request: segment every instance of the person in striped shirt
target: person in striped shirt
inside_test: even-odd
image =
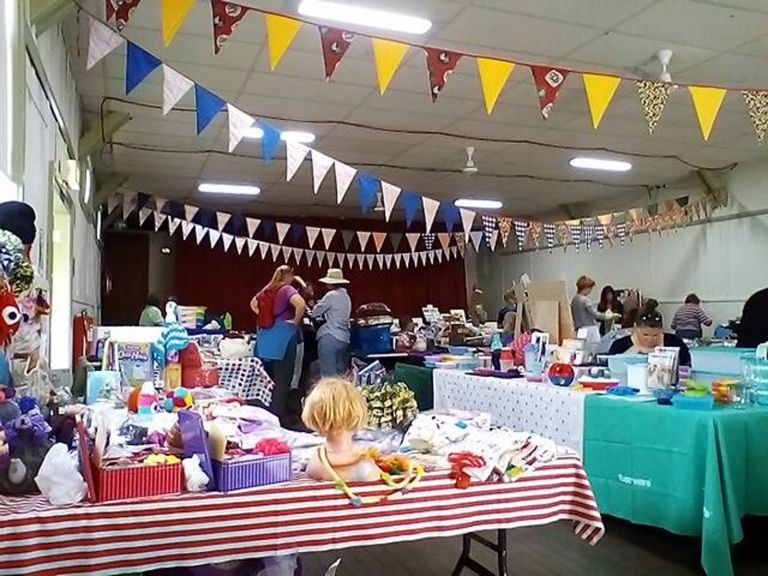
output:
[[[712,326],[712,320],[703,310],[700,305],[700,299],[696,294],[692,293],[686,297],[683,305],[678,309],[674,316],[671,327],[679,337],[691,340],[703,337],[702,326]]]

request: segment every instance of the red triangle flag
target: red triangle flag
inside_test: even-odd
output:
[[[330,79],[355,37],[353,33],[343,30],[335,28],[320,26],[319,29],[321,39],[325,69],[326,80]]]
[[[215,54],[219,54],[223,46],[232,34],[235,28],[245,16],[249,10],[249,8],[222,0],[212,0],[211,6],[212,8],[213,33],[214,49]]]
[[[106,19],[109,21],[114,17],[118,31],[122,31],[122,30],[128,22],[134,9],[138,6],[141,0],[105,0]]]
[[[425,48],[427,65],[429,74],[430,92],[433,102],[435,102],[445,86],[448,76],[453,72],[463,55],[459,53],[449,51],[436,48]]]
[[[544,119],[547,119],[555,103],[557,95],[570,72],[567,70],[545,66],[531,66],[531,70],[533,75],[540,104],[541,112]]]

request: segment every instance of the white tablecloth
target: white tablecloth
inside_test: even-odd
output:
[[[435,370],[433,375],[434,409],[455,409],[479,411],[490,413],[494,424],[506,426],[514,430],[532,432],[553,440],[558,444],[568,446],[583,455],[584,410],[585,394],[545,383],[531,383],[523,379],[504,379],[473,376],[460,371]]]

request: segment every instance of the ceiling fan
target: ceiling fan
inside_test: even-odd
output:
[[[462,169],[462,173],[470,175],[476,174],[480,171],[478,167],[474,160],[475,146],[467,146],[465,150],[467,157],[466,163]]]
[[[639,64],[638,65],[626,68],[632,75],[643,79],[656,80],[672,84],[674,89],[678,88],[673,82],[672,75],[670,71],[670,65],[674,52],[672,49],[661,49],[655,54]],[[662,69],[657,75],[653,69],[657,65]]]

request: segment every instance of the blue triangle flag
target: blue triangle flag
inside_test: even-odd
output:
[[[259,122],[263,131],[262,144],[262,151],[263,161],[267,163],[271,162],[281,142],[281,134],[279,130],[270,124],[263,122]]]
[[[377,196],[381,191],[381,181],[370,174],[360,173],[358,176],[358,184],[360,204],[364,213],[375,205],[377,200]]]
[[[444,203],[442,206],[443,214],[443,219],[446,226],[447,232],[452,233],[460,220],[460,213],[458,208],[453,204],[448,204]]]
[[[410,227],[415,219],[420,208],[421,208],[422,202],[421,198],[415,193],[408,191],[403,191],[400,196],[400,199],[405,210],[407,226]]]
[[[197,134],[201,134],[215,117],[225,108],[226,102],[216,95],[212,93],[198,84],[195,84],[196,109],[197,113]]]
[[[154,56],[137,45],[129,41],[127,45],[126,69],[125,90],[127,95],[142,82],[146,79],[148,75],[161,65],[161,61]]]

